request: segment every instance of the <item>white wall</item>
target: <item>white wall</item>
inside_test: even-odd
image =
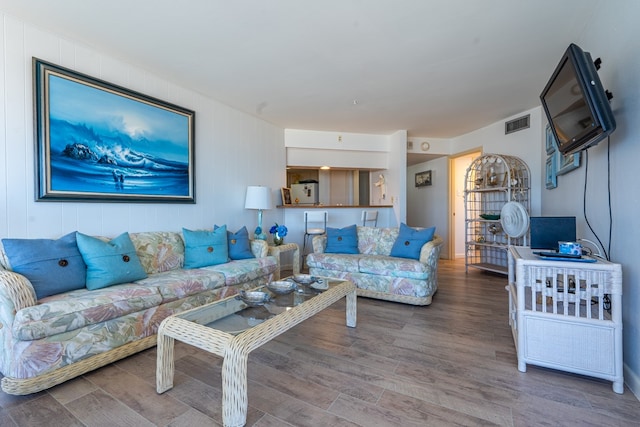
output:
[[[531,210],[533,215],[539,215],[541,210],[542,162],[540,153],[542,141],[541,108],[537,107],[502,120],[486,127],[452,139],[450,154],[461,153],[478,148],[485,153],[495,153],[516,156],[523,160],[530,168],[532,185],[531,194]],[[449,161],[447,157],[442,157],[431,161],[412,166],[407,171],[408,222],[417,226],[422,224],[429,225],[436,225],[437,232],[446,240],[441,253],[444,258],[449,252],[449,227],[454,225],[449,219]],[[507,135],[504,134],[504,122],[530,113],[530,128]],[[431,169],[433,186],[417,188],[413,185],[415,173]],[[464,230],[456,230],[458,235],[464,235]]]
[[[437,138],[413,137],[408,137],[408,141],[412,142],[412,148],[407,148],[407,153],[439,155],[447,155],[451,153],[451,139]],[[428,143],[426,152],[423,145],[424,142]]]
[[[285,167],[284,130],[230,108],[182,87],[179,83],[162,80],[148,71],[140,69],[85,46],[80,41],[72,40],[44,31],[0,13],[0,100],[0,230],[0,237],[30,237],[53,238],[74,230],[92,234],[112,236],[124,231],[179,230],[183,227],[202,228],[226,223],[232,231],[246,224],[251,232],[257,223],[257,213],[243,209],[246,185],[262,184],[274,188],[274,203],[279,190],[285,181]],[[196,111],[195,152],[196,204],[165,204],[34,202],[34,150],[31,60],[33,56]],[[265,212],[264,219],[267,225],[282,219],[282,212],[276,209]]]
[[[611,91],[614,97],[611,103],[617,123],[617,130],[611,135],[610,160],[607,160],[607,141],[588,149],[587,218],[605,245],[609,245],[609,227],[607,165],[611,164],[611,199],[613,223],[610,255],[612,260],[623,265],[623,305],[625,382],[634,390],[636,396],[640,396],[640,266],[638,258],[640,195],[636,174],[640,158],[640,128],[638,122],[640,115],[640,72],[640,41],[637,30],[637,18],[640,14],[640,2],[632,0],[622,0],[612,3],[601,3],[598,9],[594,11],[592,21],[585,25],[585,33],[576,43],[584,50],[590,52],[594,59],[600,57],[603,64],[598,74],[605,88]],[[547,215],[576,215],[578,223],[578,236],[594,240],[583,216],[583,191],[586,169],[584,160],[579,169],[558,177],[558,188],[542,191],[542,214]],[[558,62],[566,47],[558,46]],[[553,69],[556,64],[549,64],[549,70]]]
[[[406,179],[407,217],[407,225],[415,227],[436,227],[436,233],[444,239],[444,243],[441,253],[441,257],[445,257],[448,252],[448,208],[449,204],[448,179],[448,157],[442,157],[431,161],[407,167]],[[415,173],[431,170],[432,186],[415,187]]]
[[[389,135],[363,134],[291,129],[285,129],[285,141],[287,165],[316,167],[325,166],[355,169],[386,169],[388,165]]]
[[[405,178],[407,169],[406,160],[406,149],[407,133],[404,129],[396,132],[389,137],[390,148],[389,155],[388,172],[385,176],[386,180],[386,204],[392,204],[396,216],[397,222],[394,226],[399,226],[402,221],[406,223],[407,217],[407,206],[406,197],[407,183]]]
[[[542,179],[543,175],[541,169],[543,165],[540,154],[543,133],[541,121],[543,113],[540,106],[530,110],[512,116],[481,129],[472,132],[453,139],[453,153],[459,153],[480,147],[484,154],[493,153],[518,157],[528,165],[531,173],[531,215],[539,215],[541,207],[541,192],[543,185]],[[504,122],[523,116],[530,113],[530,127],[505,136]]]

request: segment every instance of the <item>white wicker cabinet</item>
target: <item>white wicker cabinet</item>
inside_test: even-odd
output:
[[[509,245],[527,245],[528,233],[519,238],[513,238],[503,233],[499,218],[486,217],[490,215],[499,215],[503,206],[508,202],[519,202],[525,208],[526,212],[530,212],[530,174],[528,166],[519,158],[512,156],[493,154],[485,154],[473,160],[466,172],[465,183],[465,265],[467,273],[469,267],[500,273],[507,274],[507,256],[506,252]]]
[[[519,371],[526,372],[526,364],[532,364],[605,379],[613,382],[613,390],[617,393],[623,393],[623,360],[621,300],[622,296],[622,276],[621,265],[598,259],[595,263],[542,260],[527,247],[510,247],[508,253],[509,322],[516,345]]]

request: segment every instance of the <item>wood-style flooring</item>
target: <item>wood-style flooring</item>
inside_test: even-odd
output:
[[[354,330],[345,326],[344,301],[340,302],[254,351],[249,358],[249,411],[247,425],[259,427],[276,426],[419,426],[459,425],[546,426],[621,426],[640,425],[640,403],[627,388],[622,396],[614,393],[609,382],[531,366],[524,374],[517,370],[514,344],[507,320],[506,277],[473,270],[466,274],[462,262],[442,260],[439,269],[439,289],[429,307],[417,307],[362,298],[358,299],[358,325]],[[221,426],[221,359],[178,342],[176,348],[176,375],[173,389],[161,395],[155,392],[155,349],[151,349],[35,395],[10,396],[0,392],[0,426]]]

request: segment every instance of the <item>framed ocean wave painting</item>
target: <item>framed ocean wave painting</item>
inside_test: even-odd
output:
[[[38,59],[33,57],[36,149],[36,201],[159,202],[195,203],[194,145],[195,141],[195,112]]]

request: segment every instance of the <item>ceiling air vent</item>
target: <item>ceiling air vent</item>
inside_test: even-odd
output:
[[[507,122],[505,122],[505,134],[509,134],[518,131],[529,128],[530,126],[530,115],[526,115]]]

